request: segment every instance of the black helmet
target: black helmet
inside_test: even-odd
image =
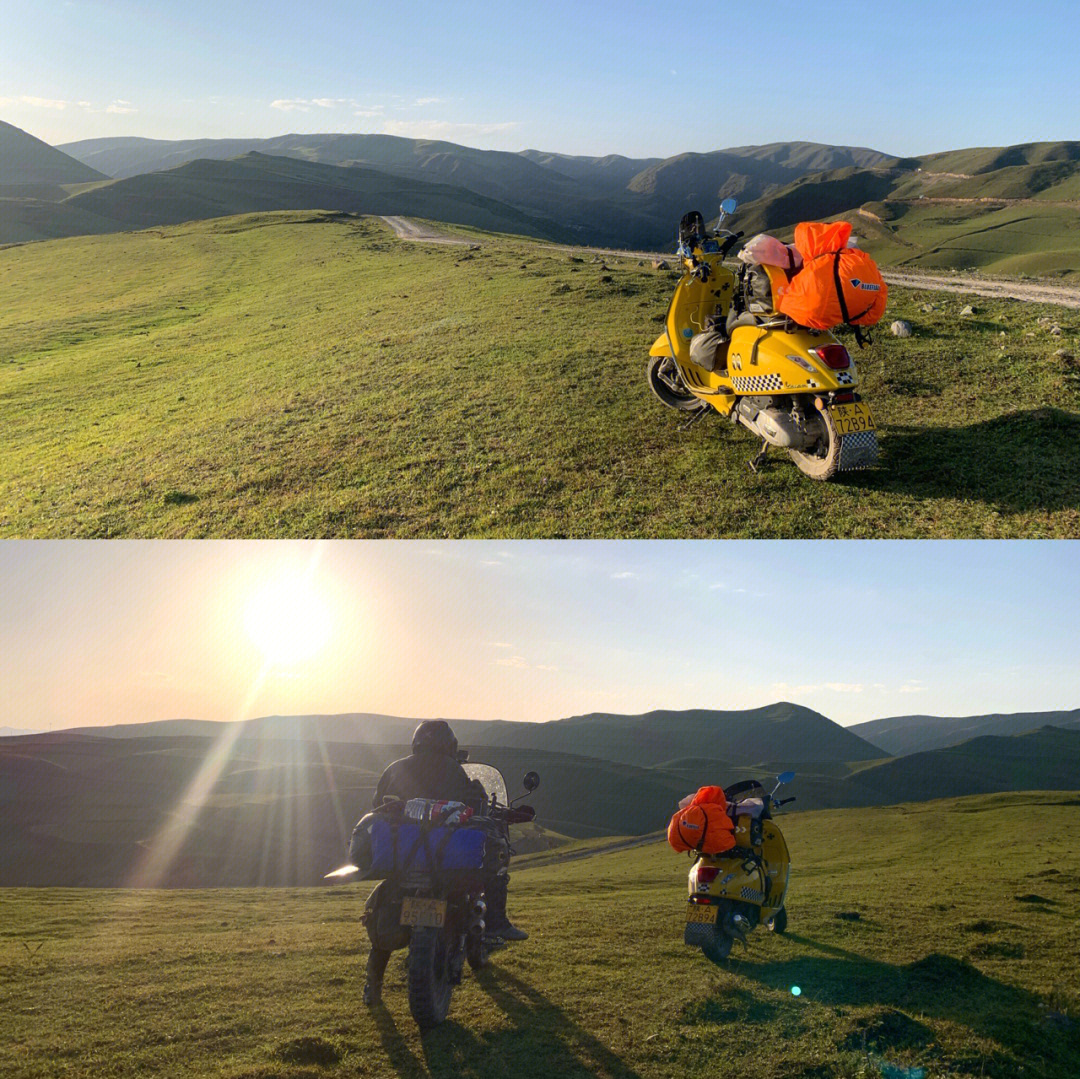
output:
[[[427,720],[420,723],[415,730],[412,739],[412,753],[443,753],[452,757],[456,756],[458,743],[448,723],[443,720]]]

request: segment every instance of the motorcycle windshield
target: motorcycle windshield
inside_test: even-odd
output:
[[[463,767],[469,778],[480,782],[484,787],[488,801],[494,795],[498,803],[504,806],[508,804],[508,794],[506,784],[501,772],[493,766],[482,764],[466,763]]]

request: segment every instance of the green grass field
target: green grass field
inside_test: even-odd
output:
[[[864,389],[881,425],[882,467],[829,486],[810,483],[778,451],[762,476],[748,472],[755,440],[714,417],[681,432],[681,417],[657,404],[643,379],[647,352],[661,325],[674,279],[632,259],[610,259],[607,267],[533,242],[476,234],[482,250],[398,242],[381,222],[326,213],[283,212],[102,237],[85,237],[0,249],[0,403],[6,436],[0,462],[0,535],[30,537],[637,537],[1074,536],[1080,534],[1080,367],[1053,352],[1080,353],[1080,314],[1050,307],[894,290],[886,320],[908,318],[917,333],[905,341],[879,331],[875,345],[859,356]],[[1052,337],[1041,317],[1061,324],[1064,336]],[[976,318],[958,317],[966,302],[975,302]]]
[[[334,1076],[601,1076],[621,1079],[748,1074],[767,1079],[1001,1077],[1073,1079],[1080,1056],[1080,898],[1080,801],[1075,794],[1035,792],[858,811],[810,812],[784,818],[793,857],[789,931],[783,938],[760,931],[720,969],[680,942],[687,860],[659,844],[514,873],[510,913],[533,934],[531,941],[500,952],[481,975],[467,973],[445,1025],[421,1039],[408,1013],[401,957],[390,963],[384,1009],[369,1013],[358,1001],[367,941],[356,921],[367,885],[305,890],[130,892],[11,890],[4,892],[0,945],[0,1072],[10,1079],[47,1076],[218,1075],[239,1079]]]

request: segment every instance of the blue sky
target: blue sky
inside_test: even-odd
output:
[[[256,715],[364,711],[404,715],[544,720],[593,711],[641,712],[654,708],[750,708],[783,698],[809,705],[841,723],[912,713],[956,715],[1080,707],[1080,558],[1075,542],[446,542],[9,542],[0,546],[0,726],[35,729],[180,717],[226,720]],[[305,622],[290,606],[252,606],[253,597],[279,595],[282,584],[312,592],[326,616],[325,625],[299,635],[320,642],[313,654],[290,639]],[[272,663],[264,653],[266,630],[283,632],[285,648]]]
[[[1080,11],[1072,2],[1039,0],[1013,5],[958,2],[703,3],[676,8],[652,2],[418,2],[230,3],[113,0],[25,3],[0,0],[0,117],[54,143],[116,134],[163,138],[262,137],[296,131],[377,131],[514,151],[529,147],[569,153],[655,156],[793,139],[865,146],[901,154],[1028,141],[1080,138],[1075,46],[1080,34]]]

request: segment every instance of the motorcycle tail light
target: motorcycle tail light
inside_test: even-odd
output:
[[[846,348],[840,344],[830,344],[807,350],[815,355],[830,368],[836,370],[842,370],[850,367],[851,361]]]
[[[709,883],[715,880],[719,873],[719,867],[715,866],[699,866],[697,871],[696,878],[699,882]]]

